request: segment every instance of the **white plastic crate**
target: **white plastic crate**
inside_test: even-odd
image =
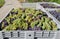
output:
[[[21,3],[23,9],[24,8],[36,8],[37,3]]]
[[[57,32],[57,31],[0,31],[0,39],[55,39],[56,37],[58,32],[60,31]],[[41,9],[41,7],[40,8],[38,7],[38,4],[33,4],[32,3],[29,5],[29,3],[26,4],[22,4],[22,6],[23,8],[27,8],[28,7],[28,8],[33,8],[33,7],[37,9],[41,9],[42,11],[46,12],[47,15],[48,15],[50,18],[52,18],[54,22],[56,22],[58,28],[59,27],[58,25],[60,25],[60,24],[57,23],[56,21],[54,21],[54,20],[57,20],[53,18],[51,15],[47,14],[48,12],[46,12],[44,9]],[[31,6],[31,5],[34,5],[34,6]],[[8,14],[5,16],[6,17]],[[28,4],[28,6],[27,5]],[[26,6],[24,7],[24,6]],[[31,6],[31,7],[30,7]]]
[[[52,4],[56,6],[59,6],[58,10],[60,7],[60,5],[58,3],[52,2],[36,2],[45,9],[57,9],[55,8],[45,8],[40,4]]]
[[[42,38],[49,39],[55,38],[55,37],[57,33],[56,31],[12,31],[6,32],[8,31],[4,31],[0,32],[1,35],[0,36],[1,36],[0,39],[15,39],[13,38],[18,39],[36,39],[41,38],[44,39]],[[17,33],[14,33],[15,32]]]

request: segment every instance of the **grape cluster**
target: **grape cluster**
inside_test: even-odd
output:
[[[54,11],[49,11],[54,17],[60,21],[60,10],[52,10]]]
[[[38,10],[27,8],[24,9],[22,8],[23,9],[19,8],[17,9],[13,9],[7,16],[1,23],[2,28],[1,26],[1,28],[4,30],[9,30],[7,31],[12,30],[57,30],[57,26],[55,22],[50,18],[48,17],[46,13],[40,10]]]
[[[41,5],[45,8],[60,8],[60,6],[57,6],[53,4],[39,4]]]

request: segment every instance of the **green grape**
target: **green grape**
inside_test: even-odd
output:
[[[24,19],[27,20],[31,19],[30,18],[30,16],[28,16]]]
[[[45,30],[46,26],[45,22],[43,22],[43,24],[42,29]]]
[[[28,22],[31,22],[32,18],[30,18],[29,20],[28,18]]]
[[[36,26],[38,27],[42,27],[42,22],[38,22],[40,23]]]
[[[5,30],[9,31],[12,30],[13,27],[10,23],[10,25],[4,28],[3,31],[7,31]]]
[[[20,19],[19,18],[15,20],[14,19],[13,24],[14,24],[18,26],[19,26],[20,22]]]
[[[17,15],[14,15],[10,18],[18,18]]]
[[[10,18],[8,17],[4,19],[8,22],[9,25],[10,23]]]
[[[23,29],[27,29],[28,28],[28,24],[26,23],[22,23]]]
[[[59,28],[56,27],[54,27],[53,30],[55,31]]]
[[[20,15],[24,12],[20,9],[21,8],[17,9],[18,13],[18,15]]]
[[[36,16],[41,12],[38,11],[37,10],[34,14],[34,16]]]
[[[43,22],[45,21],[43,16],[41,19],[42,23]]]
[[[12,14],[10,12],[9,16],[10,14],[9,18],[12,18]]]
[[[50,21],[52,22],[52,25],[56,26],[56,23],[54,21]]]
[[[53,30],[57,30],[57,26],[55,22],[51,21],[51,24],[53,28]]]
[[[33,28],[34,28],[35,24],[35,22],[32,22],[30,26]]]
[[[16,30],[18,28],[16,27],[20,27],[16,25],[12,25],[12,30]]]
[[[25,11],[25,13],[29,13],[29,9],[28,7]]]
[[[38,10],[35,12],[39,14],[41,12]]]
[[[21,16],[23,20],[24,19],[26,18],[26,14],[24,14]]]
[[[29,10],[31,14],[35,14],[36,10],[35,12],[35,9],[31,9]]]
[[[10,12],[17,12],[17,9],[15,9]]]
[[[46,22],[45,21],[46,25],[46,30],[51,30],[51,26]]]
[[[49,22],[50,20],[50,19],[46,17],[45,20],[45,22]]]
[[[27,30],[29,25],[31,28],[34,28],[36,25],[37,27],[41,27],[43,30],[51,30],[52,29],[52,30],[57,30],[57,26],[55,22],[52,20],[48,16],[44,16],[44,12],[41,11],[41,10],[35,10],[35,9],[26,8],[26,9],[20,9],[20,8],[12,10],[8,17],[5,18],[5,19],[8,22],[9,25],[8,26],[4,28],[4,30],[8,30],[9,31],[9,30],[17,30],[17,28],[18,28],[22,30],[24,29],[24,30]],[[18,11],[18,14],[13,14],[13,15],[11,14],[13,12],[16,13]],[[4,26],[4,23],[1,25]],[[11,19],[15,19],[12,21]],[[11,23],[11,22],[13,22]],[[10,22],[11,21],[11,22]]]
[[[30,25],[33,29],[35,25],[37,26],[38,25],[38,20],[37,20],[31,23],[31,25]],[[36,24],[37,24],[37,25]]]
[[[43,14],[44,13],[40,10],[39,9],[39,14]]]
[[[3,21],[1,29],[2,27],[2,30],[5,26],[4,27],[4,23]]]
[[[50,26],[52,23],[50,20],[49,22]]]
[[[2,30],[5,31],[9,31],[10,29],[10,27],[8,25],[7,27]]]
[[[39,21],[37,20],[36,19],[35,24],[38,24]]]

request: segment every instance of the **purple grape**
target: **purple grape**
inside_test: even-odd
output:
[[[7,26],[8,24],[9,23],[5,20],[1,21],[4,22],[4,26]]]
[[[60,21],[60,15],[57,19]]]
[[[57,6],[53,4],[39,4],[41,5],[45,8],[60,8],[60,6]]]
[[[32,30],[31,26],[28,26],[28,30]]]
[[[52,15],[60,21],[60,12],[58,12],[55,10],[53,11],[49,11]]]
[[[40,30],[40,27],[35,26],[33,29],[34,30]]]
[[[32,30],[32,28],[27,29],[30,30]]]

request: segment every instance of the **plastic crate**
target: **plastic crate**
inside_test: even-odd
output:
[[[37,3],[21,3],[23,9],[24,8],[28,8],[26,7],[31,8],[36,8]]]
[[[18,31],[0,31],[0,39],[53,39],[54,38],[55,39],[57,35],[58,32],[56,31],[22,31],[16,30]],[[49,17],[53,19],[53,21],[56,22],[57,26],[58,28],[59,26],[58,25],[60,25],[60,24],[57,24],[57,21],[54,21],[57,19],[54,19],[51,15],[47,14],[47,13],[45,10],[41,9],[39,10],[42,10],[44,13],[45,11],[48,16]],[[30,7],[31,5],[28,4],[29,7],[28,8],[32,8],[35,7],[33,8],[39,9],[38,6],[34,7],[36,6]],[[27,5],[22,4],[24,5],[21,7],[27,8],[27,6]],[[7,15],[9,14],[5,15],[6,18]],[[35,5],[35,4],[34,3],[34,5]],[[37,3],[37,5],[38,5],[38,4]],[[1,22],[2,22],[2,21],[1,20]],[[59,39],[60,39],[60,38],[59,37]],[[25,6],[25,7],[24,7],[24,6]]]
[[[0,39],[42,39],[40,38],[45,39],[43,38],[47,39],[50,39],[55,38],[55,37],[57,33],[56,31],[3,31],[1,32],[0,33]]]
[[[57,9],[56,8],[58,7],[59,10],[60,6],[60,5],[54,2],[39,2],[37,3],[45,9]],[[52,7],[52,8],[49,6],[50,7],[45,7],[42,5],[41,4],[48,4],[58,6],[56,7]],[[48,5],[46,5],[46,6],[47,6]]]

